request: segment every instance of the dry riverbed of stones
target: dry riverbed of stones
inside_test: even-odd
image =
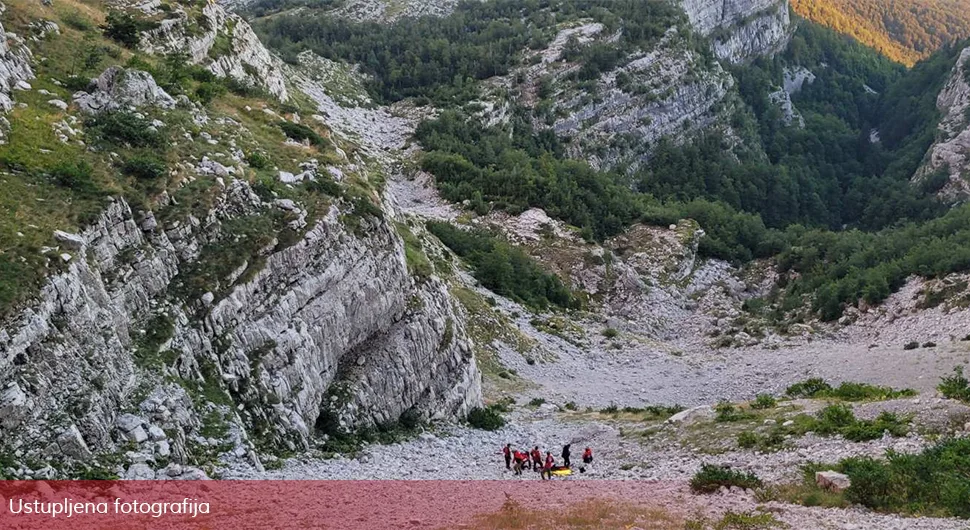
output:
[[[636,480],[657,485],[657,502],[714,517],[727,511],[744,512],[764,508],[792,528],[927,529],[967,528],[966,521],[881,515],[861,508],[839,509],[809,508],[756,498],[756,493],[735,488],[710,495],[692,495],[687,483],[703,464],[714,464],[754,473],[768,484],[791,483],[802,479],[801,467],[811,462],[833,463],[848,456],[882,456],[888,450],[911,454],[922,450],[941,434],[964,436],[970,407],[931,395],[853,405],[857,418],[869,418],[887,410],[913,418],[909,434],[859,443],[810,433],[787,440],[782,450],[762,452],[737,448],[736,432],[755,430],[799,413],[812,414],[829,403],[822,400],[781,401],[775,408],[736,424],[719,422],[709,408],[701,407],[673,417],[645,419],[643,412],[568,410],[553,404],[532,405],[518,404],[506,415],[507,425],[496,431],[485,431],[459,425],[438,425],[397,444],[365,446],[358,454],[328,458],[303,458],[286,461],[281,469],[259,473],[244,467],[229,469],[225,477],[237,479],[392,480],[485,480],[540,481],[538,474],[528,469],[520,477],[505,468],[500,449],[507,443],[526,450],[538,445],[542,451],[551,451],[558,461],[563,444],[571,443],[574,465],[587,445],[594,449],[595,461],[583,472],[559,481]]]

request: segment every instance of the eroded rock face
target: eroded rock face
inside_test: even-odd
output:
[[[5,35],[0,41],[0,110],[7,111],[13,108],[13,100],[12,95],[13,91],[35,77],[31,67],[32,54],[19,37],[12,33],[6,33],[0,24],[0,35]],[[6,8],[0,3],[0,13]]]
[[[950,203],[958,203],[970,198],[970,183],[964,175],[970,167],[970,121],[967,116],[967,110],[970,106],[970,85],[966,80],[967,62],[970,58],[970,48],[965,48],[961,53],[952,71],[949,79],[937,98],[937,107],[943,117],[938,126],[937,140],[931,148],[926,161],[913,177],[914,182],[919,183],[936,174],[945,173],[945,181],[939,191],[940,199]]]
[[[176,103],[174,98],[157,85],[153,77],[148,72],[132,69],[127,69],[117,66],[112,66],[106,70],[96,79],[92,83],[88,90],[74,94],[74,102],[82,112],[93,114],[102,112],[122,109],[126,110],[147,106],[169,109],[174,107]]]
[[[556,109],[568,115],[556,121],[553,127],[558,135],[575,138],[568,148],[571,157],[588,159],[594,167],[609,168],[621,163],[629,163],[632,170],[647,159],[656,140],[668,136],[681,137],[714,125],[718,118],[718,107],[734,83],[733,79],[716,64],[701,66],[702,59],[690,50],[684,49],[673,31],[659,46],[635,58],[625,66],[599,79],[595,98],[590,99],[586,94],[569,95]]]
[[[694,28],[702,34],[712,38],[715,54],[721,59],[736,63],[761,55],[773,54],[786,46],[791,34],[790,8],[787,0],[681,0],[681,4]]]
[[[229,13],[218,4],[210,3],[203,8],[203,23],[189,31],[188,27],[194,23],[184,11],[176,11],[179,17],[163,19],[158,27],[143,34],[141,48],[150,53],[161,55],[172,53],[185,53],[193,64],[206,64],[215,75],[231,77],[245,83],[261,87],[278,99],[285,101],[289,99],[282,62],[271,54],[261,43],[247,22],[237,15]],[[226,50],[213,49],[221,39]]]
[[[351,429],[396,421],[406,411],[415,418],[454,417],[481,403],[480,378],[465,331],[463,314],[455,308],[445,285],[433,277],[416,283],[407,270],[403,245],[387,216],[362,218],[357,226],[346,224],[336,206],[291,247],[266,249],[257,272],[236,271],[218,281],[218,290],[201,296],[177,294],[174,286],[203,250],[235,236],[224,228],[225,222],[280,207],[274,203],[263,203],[244,182],[233,181],[203,219],[155,221],[152,213],[135,213],[124,201],[115,201],[93,226],[81,233],[74,252],[85,259],[72,259],[65,273],[52,277],[36,302],[2,327],[0,350],[0,434],[29,452],[54,445],[75,459],[132,441],[149,456],[163,453],[182,465],[198,444],[235,446],[236,454],[252,459],[253,442],[297,450],[306,447],[323,412],[336,413],[342,428]],[[230,425],[223,441],[200,438],[202,416],[217,411]],[[145,350],[145,336],[160,317],[172,330],[155,350]],[[198,398],[200,388],[224,397],[229,403],[216,405]],[[119,413],[134,406],[140,414]],[[160,362],[144,363],[158,353]]]

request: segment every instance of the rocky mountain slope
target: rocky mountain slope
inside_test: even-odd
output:
[[[37,291],[6,307],[0,346],[0,429],[3,431],[4,477],[56,477],[87,472],[131,477],[199,477],[199,467],[211,472],[229,457],[257,466],[275,454],[304,450],[327,437],[395,424],[463,416],[481,402],[480,377],[466,332],[465,316],[434,272],[413,270],[421,243],[380,190],[384,161],[346,153],[358,147],[332,136],[321,115],[302,126],[299,112],[315,113],[313,82],[288,70],[253,37],[249,24],[210,3],[193,15],[190,6],[128,11],[137,21],[165,13],[166,19],[146,26],[133,49],[110,52],[138,57],[158,77],[171,52],[184,52],[212,74],[192,73],[207,87],[230,78],[231,92],[216,92],[215,102],[199,103],[201,89],[173,98],[148,71],[112,66],[83,89],[70,94],[57,58],[35,66],[42,88],[30,86],[30,54],[17,46],[3,56],[13,111],[8,117],[13,149],[40,149],[42,155],[87,144],[95,172],[107,137],[122,139],[104,167],[116,173],[118,187],[157,178],[148,193],[130,188],[125,195],[105,194],[92,219],[45,234],[42,227],[17,225],[18,233],[3,236],[25,239],[24,231],[50,245],[33,251],[45,256],[50,277],[41,280]],[[70,48],[74,39],[93,32],[89,25],[64,15],[76,6],[42,12],[70,29],[48,32],[35,52],[49,54],[52,47]],[[28,146],[21,138],[25,111],[37,112],[47,127],[42,141]],[[158,162],[132,151],[139,142],[154,142],[168,157]],[[78,189],[90,166],[80,166],[65,185]],[[31,172],[5,173],[5,179],[33,179]],[[38,7],[12,6],[21,18]],[[17,211],[30,220],[35,214],[23,203]],[[142,181],[123,180],[135,172]]]
[[[970,195],[970,184],[965,173],[970,165],[968,158],[970,154],[970,115],[967,110],[970,106],[970,84],[968,84],[967,63],[970,58],[970,48],[964,48],[960,53],[945,85],[937,98],[937,107],[942,117],[938,127],[938,133],[923,165],[914,177],[915,182],[923,182],[935,174],[943,174],[945,180],[939,191],[940,198],[951,204],[965,202]]]
[[[500,443],[593,444],[601,460],[582,479],[616,477],[664,481],[665,500],[710,514],[768,504],[793,528],[907,528],[910,520],[866,511],[794,506],[783,494],[811,460],[921,452],[939,436],[965,437],[967,406],[935,395],[939,379],[967,360],[968,286],[966,274],[903,278],[882,303],[847,303],[841,318],[825,322],[807,298],[776,312],[770,298],[802,274],[766,258],[732,262],[704,256],[700,248],[711,236],[693,219],[649,225],[639,219],[599,240],[536,207],[512,210],[442,201],[433,176],[418,169],[420,147],[411,139],[420,120],[439,114],[434,105],[407,99],[382,107],[366,91],[372,81],[360,68],[303,51],[285,64],[259,42],[248,22],[215,4],[110,5],[108,12],[71,0],[46,6],[15,0],[3,20],[6,30],[33,38],[9,38],[3,62],[7,144],[0,146],[0,199],[11,214],[0,221],[0,302],[0,472],[4,477],[249,478],[468,478],[454,459],[482,468],[481,478],[511,479],[491,458]],[[675,23],[615,65],[578,80],[584,54],[619,43],[606,23],[584,19],[558,25],[505,74],[482,80],[482,98],[462,106],[478,118],[496,124],[524,117],[538,133],[570,138],[565,153],[604,168],[644,162],[653,143],[714,131],[740,143],[745,112],[736,68],[785,46],[792,30],[784,2],[689,2]],[[570,289],[570,307],[542,307],[487,287],[479,272],[436,238],[426,221],[444,221],[502,236],[483,267],[555,274]],[[757,409],[749,401],[813,377],[912,388],[919,396],[877,389],[871,400],[786,399]],[[688,494],[687,480],[706,462],[755,472],[770,485],[757,493],[727,490],[712,501]],[[781,69],[766,99],[791,111],[788,125],[802,125],[791,98],[826,79],[825,67]],[[944,130],[960,136],[962,60],[940,98]],[[456,423],[484,404],[506,404],[506,426],[489,433]],[[386,21],[401,13],[447,12],[452,3],[380,4],[373,17]],[[854,418],[845,425],[860,432],[821,432],[823,410],[843,402]],[[922,528],[957,528],[961,521],[925,517]],[[686,21],[709,40],[693,41]]]

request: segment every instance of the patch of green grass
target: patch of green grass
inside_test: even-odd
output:
[[[773,487],[766,491],[762,500],[782,500],[811,506],[846,507],[852,504],[860,504],[876,511],[928,517],[970,517],[970,453],[970,438],[948,439],[918,454],[904,454],[888,451],[884,460],[865,457],[846,458],[834,465],[817,464],[803,467],[805,478],[800,484]],[[827,469],[847,474],[851,482],[850,487],[841,493],[826,491],[815,486],[814,472]]]
[[[714,408],[716,414],[715,421],[720,422],[734,422],[752,418],[751,414],[746,412],[739,407],[727,401],[720,401]]]
[[[305,141],[314,146],[324,146],[328,144],[321,135],[311,128],[305,125],[286,121],[281,121],[277,124],[287,137],[299,142]]]
[[[856,418],[850,407],[844,404],[835,404],[824,408],[813,417],[802,414],[793,418],[794,424],[787,427],[777,426],[772,432],[777,433],[798,436],[810,431],[822,435],[840,435],[848,440],[856,442],[878,439],[887,431],[893,436],[905,436],[909,430],[909,419],[900,417],[890,412],[884,412],[873,420],[861,420]]]
[[[494,406],[484,407],[486,408],[477,407],[472,409],[468,414],[466,421],[474,428],[490,431],[494,431],[502,428],[505,424],[505,420]]]
[[[699,472],[698,471],[690,481],[690,488],[695,493],[706,494],[715,493],[722,487],[730,487],[734,486],[746,489],[755,489],[762,486],[762,482],[758,477],[753,474],[743,472],[709,464],[704,464]]]
[[[970,382],[964,375],[964,370],[962,366],[958,366],[953,369],[953,374],[948,376],[944,376],[937,388],[941,394],[948,398],[959,400],[965,402],[970,402]]]
[[[260,270],[264,262],[261,252],[269,246],[283,229],[288,220],[288,215],[278,210],[270,211],[223,221],[222,231],[223,237],[203,248],[198,259],[186,265],[173,281],[172,288],[175,294],[185,299],[195,299],[207,292],[212,292],[218,297],[226,292],[234,285],[247,282]],[[233,275],[239,273],[233,282]],[[245,265],[245,270],[239,271]]]
[[[913,396],[917,393],[911,389],[896,390],[890,387],[878,386],[864,383],[844,382],[837,387],[833,387],[822,379],[814,378],[789,386],[786,391],[787,395],[794,398],[837,399],[845,401],[874,401],[894,399]]]
[[[414,234],[406,224],[399,222],[395,224],[398,233],[404,243],[406,262],[410,273],[418,279],[426,279],[432,275],[434,271],[433,266],[424,251],[421,241]]]
[[[777,405],[777,400],[773,396],[766,394],[758,394],[754,402],[750,404],[750,408],[757,410],[765,410],[773,408]]]
[[[136,346],[134,356],[137,364],[144,368],[159,368],[162,364],[162,359],[159,354],[159,348],[174,335],[174,323],[170,317],[163,314],[152,316],[144,325],[144,333],[136,336],[134,342]]]

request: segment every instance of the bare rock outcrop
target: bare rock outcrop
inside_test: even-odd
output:
[[[283,101],[289,100],[289,92],[286,86],[284,68],[281,60],[272,55],[261,43],[248,23],[239,16],[228,12],[218,4],[210,3],[203,8],[201,20],[192,19],[185,11],[174,11],[174,17],[162,20],[156,28],[142,34],[141,48],[153,54],[185,53],[192,63],[206,65],[216,75],[230,77],[244,83],[262,88],[275,97]]]
[[[967,80],[970,48],[965,48],[960,54],[947,82],[937,98],[937,106],[942,116],[938,128],[937,139],[930,149],[923,165],[913,177],[913,182],[920,183],[935,175],[943,175],[944,181],[938,192],[940,198],[949,203],[962,202],[970,198],[970,182],[965,175],[970,166],[970,120],[967,116],[967,110],[970,106],[970,84]]]
[[[59,237],[85,259],[72,259],[64,272],[51,278],[36,301],[4,324],[0,335],[0,429],[7,450],[22,450],[27,456],[54,447],[69,459],[82,459],[132,443],[138,447],[134,463],[157,461],[158,456],[184,466],[190,455],[228,452],[259,465],[253,447],[299,450],[307,447],[316,434],[388,424],[406,415],[416,420],[462,416],[481,402],[480,377],[465,330],[463,313],[452,302],[446,285],[432,277],[417,281],[407,270],[403,244],[387,214],[347,223],[348,208],[335,206],[291,245],[268,245],[258,260],[217,279],[208,293],[185,290],[197,262],[234,237],[233,222],[271,214],[277,203],[264,203],[242,181],[232,181],[202,220],[193,218],[157,221],[153,212],[135,212],[123,200],[115,200],[97,222],[79,234]],[[215,439],[200,432],[224,424],[224,432]]]
[[[790,7],[787,0],[681,0],[681,4],[694,28],[702,34],[711,38],[715,54],[721,59],[734,63],[738,63],[758,56],[776,53],[786,46],[791,35]]]
[[[73,97],[74,102],[82,112],[93,114],[115,110],[128,110],[148,106],[170,109],[176,105],[175,99],[158,86],[151,74],[143,71],[113,66],[104,71],[98,78],[94,79],[87,91],[76,92]]]

